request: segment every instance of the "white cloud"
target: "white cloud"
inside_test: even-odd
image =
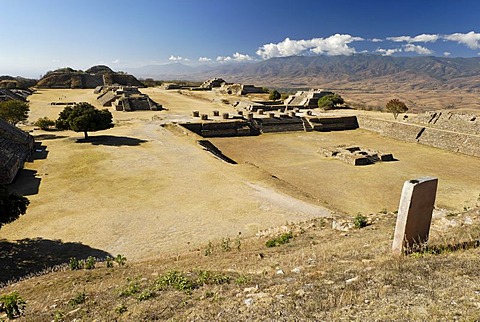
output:
[[[443,39],[457,42],[466,46],[472,49],[476,49],[480,48],[480,33],[476,33],[472,31],[466,34],[462,33],[456,33],[448,35],[443,36]]]
[[[178,62],[181,61],[189,61],[189,59],[187,58],[183,58],[185,57],[171,55],[169,58],[170,61]]]
[[[375,38],[371,38],[373,39],[369,39],[369,41],[374,42],[383,42],[383,39]]]
[[[241,54],[237,52],[232,55],[234,56],[218,56],[216,59],[216,61],[221,62],[242,62],[255,60],[252,57],[246,54]]]
[[[398,52],[402,52],[402,49],[400,48],[390,49],[386,49],[378,48],[374,51],[382,54],[382,56],[389,56],[393,55],[393,54]]]
[[[201,57],[197,60],[200,62],[209,62],[213,60],[207,57]]]
[[[404,51],[407,52],[414,52],[418,54],[427,55],[431,54],[434,52],[428,49],[428,48],[417,45],[410,44],[406,44],[404,47]]]
[[[449,52],[445,52],[442,54],[446,57],[450,56],[452,54]]]
[[[433,34],[422,34],[414,37],[408,36],[391,37],[387,37],[387,41],[388,40],[395,42],[405,42],[409,43],[422,42],[436,42],[440,37],[439,35]]]
[[[256,54],[260,56],[264,59],[268,59],[274,57],[283,57],[300,55],[308,51],[316,54],[337,55],[350,55],[356,53],[355,48],[349,47],[348,44],[355,41],[365,40],[360,37],[356,37],[346,34],[336,34],[326,38],[315,38],[307,40],[292,40],[288,38],[281,42],[276,44],[272,43],[264,45],[257,50]]]
[[[119,64],[120,62],[120,60],[118,59],[116,59],[111,62],[114,64]]]

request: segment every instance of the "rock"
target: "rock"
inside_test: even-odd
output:
[[[253,304],[254,300],[251,298],[247,298],[244,302],[247,306],[251,306]]]
[[[345,280],[346,284],[350,284],[359,280],[359,276],[357,276],[346,280],[346,282]]]
[[[332,223],[332,229],[346,232],[351,230],[354,226],[354,224],[350,222],[344,221],[339,221],[333,220]]]
[[[280,269],[281,270],[277,270],[276,274],[279,275],[284,275],[284,271]]]
[[[298,274],[301,273],[301,268],[299,267],[297,267],[293,269],[292,268],[291,272],[294,273]]]
[[[246,288],[244,289],[244,293],[255,293],[258,289],[258,285],[254,286],[256,287],[252,287]]]

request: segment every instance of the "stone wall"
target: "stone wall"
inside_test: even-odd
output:
[[[360,128],[370,130],[391,138],[408,142],[414,142],[455,152],[461,153],[473,156],[480,157],[480,136],[464,133],[460,133],[434,128],[403,122],[397,122],[379,119],[370,118],[363,116],[358,116],[358,120]]]

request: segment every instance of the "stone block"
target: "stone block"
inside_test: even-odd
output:
[[[219,111],[218,110],[214,110],[213,112],[213,116],[219,116]]]
[[[200,115],[199,111],[193,111],[192,113],[193,117],[199,117]]]
[[[404,184],[400,201],[392,249],[393,253],[397,255],[402,254],[424,244],[428,241],[430,225],[435,201],[438,182],[438,178],[432,177],[423,177],[417,179],[406,181]]]

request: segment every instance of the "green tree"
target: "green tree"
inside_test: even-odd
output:
[[[393,99],[386,103],[386,110],[389,112],[393,113],[395,119],[397,118],[398,114],[408,111],[408,109],[405,103],[397,99]]]
[[[67,106],[59,115],[59,117],[56,122],[56,127],[61,130],[72,130],[76,132],[83,132],[86,140],[89,137],[87,132],[103,130],[113,127],[112,118],[112,114],[107,109],[99,110],[90,104],[85,102],[76,104],[72,107]]]
[[[18,100],[7,100],[9,101],[0,102],[0,117],[9,123],[15,125],[20,122],[27,120],[28,116],[29,108],[29,103]]]
[[[20,215],[24,215],[29,204],[29,200],[25,197],[12,193],[4,186],[0,184],[0,228],[4,225],[12,222],[19,218]]]
[[[343,99],[340,95],[336,94],[330,94],[324,96],[318,100],[318,106],[323,109],[326,110],[330,110],[336,108],[338,104],[339,105],[344,104],[344,100]]]
[[[281,94],[276,90],[272,90],[274,91],[270,91],[269,98],[269,100],[277,100],[281,98]]]

